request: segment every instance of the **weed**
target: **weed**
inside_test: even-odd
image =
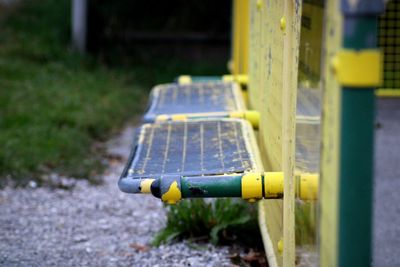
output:
[[[167,226],[159,232],[152,241],[153,245],[159,245],[162,243],[167,243],[185,238],[195,240],[202,239],[209,240],[215,244],[220,244],[234,242],[239,242],[245,245],[258,246],[262,244],[257,222],[257,209],[256,205],[251,205],[241,200],[231,199],[204,200],[200,199],[185,200],[174,206],[167,206]]]

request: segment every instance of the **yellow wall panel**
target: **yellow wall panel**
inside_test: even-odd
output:
[[[259,56],[261,53],[261,26],[262,0],[250,0],[250,20],[249,59],[249,82],[248,86],[251,93],[249,97],[250,105],[253,109],[259,110],[261,105],[260,96],[260,88],[262,84],[261,78],[261,66],[259,60]]]
[[[338,205],[338,200],[339,154],[339,145],[340,99],[341,90],[334,76],[330,63],[333,57],[341,47],[342,42],[341,35],[342,23],[339,6],[339,1],[328,0],[326,4],[327,8],[326,18],[325,41],[323,54],[325,63],[323,69],[324,90],[322,124],[322,143],[321,154],[320,197],[319,222],[320,228],[320,266],[337,266],[337,251],[338,221],[337,217]]]
[[[296,106],[297,77],[298,55],[301,10],[300,1],[268,0],[270,1],[251,1],[250,39],[249,95],[251,106],[261,112],[261,124],[259,138],[259,143],[265,169],[269,171],[284,171],[285,179],[284,200],[264,200],[260,205],[261,214],[265,214],[265,218],[260,220],[263,232],[268,232],[275,254],[276,263],[280,266],[294,266],[295,258],[294,223],[294,181],[293,177],[294,167],[295,122]],[[278,252],[278,244],[279,240],[283,240],[283,253]]]
[[[250,13],[249,9],[250,5],[249,4],[250,0],[233,0],[233,10],[232,39],[232,49],[231,72],[236,75],[241,74],[248,74],[249,47],[249,17]]]

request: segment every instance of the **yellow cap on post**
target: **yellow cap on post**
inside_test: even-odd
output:
[[[334,73],[338,82],[344,86],[366,88],[370,88],[380,86],[382,82],[383,71],[382,66],[382,56],[380,50],[376,49],[354,50],[343,49],[345,50],[338,51],[332,59],[331,64],[332,70]]]

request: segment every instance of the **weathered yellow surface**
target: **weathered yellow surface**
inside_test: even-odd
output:
[[[232,57],[232,66],[231,72],[236,75],[241,74],[248,74],[248,69],[249,37],[249,0],[233,0],[233,34]]]
[[[325,25],[325,38],[324,55],[323,78],[325,83],[323,103],[322,130],[321,168],[320,181],[320,207],[319,214],[320,246],[319,250],[320,256],[320,266],[337,266],[337,251],[338,221],[337,217],[338,207],[338,195],[339,155],[339,141],[340,101],[340,95],[341,91],[333,73],[332,68],[329,63],[333,56],[339,51],[342,41],[341,37],[342,22],[340,14],[339,1],[329,0],[326,3],[327,11]]]
[[[301,7],[298,1],[283,1],[279,0],[261,1],[251,1],[250,12],[250,49],[249,92],[251,108],[259,110],[261,114],[259,141],[260,148],[264,165],[266,171],[283,171],[285,179],[283,200],[263,200],[260,205],[261,214],[266,216],[259,221],[264,234],[268,233],[267,239],[271,241],[273,253],[269,250],[267,243],[266,248],[270,265],[277,264],[281,266],[294,266],[295,260],[294,219],[294,200],[295,196],[294,167],[295,122],[298,54]],[[278,242],[283,238],[283,250],[282,254],[278,252]]]
[[[261,56],[261,32],[262,22],[261,18],[263,9],[264,9],[262,0],[250,0],[250,29],[249,52],[249,82],[248,86],[251,93],[249,95],[249,103],[252,108],[260,110],[261,102],[259,98],[262,84],[261,75],[261,69],[260,61],[259,57]]]
[[[282,129],[282,167],[284,174],[284,204],[283,219],[284,223],[283,246],[283,266],[294,266],[296,254],[295,253],[295,179],[294,175],[295,161],[295,140],[296,118],[296,109],[299,55],[301,16],[302,12],[301,10],[300,1],[286,1],[285,4],[286,30],[284,42],[283,65],[282,112],[282,118],[283,122]]]

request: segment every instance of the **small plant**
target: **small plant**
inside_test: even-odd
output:
[[[309,203],[305,202],[300,202],[296,204],[295,216],[296,224],[295,232],[296,236],[296,244],[300,246],[305,245],[315,244],[316,240],[316,204],[312,202]]]
[[[240,242],[246,245],[256,246],[262,243],[257,221],[257,206],[249,204],[241,200],[231,199],[223,199],[211,200],[196,199],[192,200],[185,200],[174,206],[168,206],[167,219],[167,225],[155,237],[152,243],[157,246],[163,243],[167,243],[185,238],[210,240],[213,244],[232,242]]]

